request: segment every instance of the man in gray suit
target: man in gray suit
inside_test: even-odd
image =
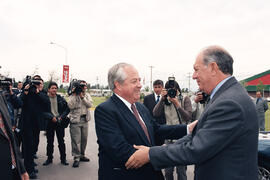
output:
[[[262,92],[258,91],[256,93],[255,105],[256,103],[256,109],[259,125],[259,130],[261,131],[265,131],[265,113],[268,109],[268,105],[266,100],[262,98],[261,93]]]
[[[258,122],[255,107],[252,101],[244,89],[233,76],[233,60],[229,53],[221,47],[215,46],[211,46],[200,52],[194,65],[193,79],[196,79],[200,90],[210,95],[210,99],[204,111],[200,117],[197,125],[191,134],[184,137],[172,145],[151,147],[139,146],[135,146],[138,150],[131,156],[126,164],[126,168],[137,168],[150,161],[155,169],[159,169],[172,166],[181,165],[186,165],[195,164],[195,180],[254,180],[258,179],[257,157],[258,139]]]

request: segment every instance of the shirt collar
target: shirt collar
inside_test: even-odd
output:
[[[132,109],[131,108],[131,103],[130,103],[119,95],[115,93],[114,94],[127,106],[132,113],[133,113]],[[135,106],[136,106],[136,105],[135,104]]]
[[[211,100],[215,94],[225,82],[231,78],[233,76],[230,76],[226,78],[219,83],[214,89],[211,93],[210,98]]]
[[[157,100],[157,96],[159,96],[155,93],[154,92],[155,100]],[[162,96],[160,95],[159,95],[160,97]]]

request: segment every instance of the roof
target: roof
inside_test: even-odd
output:
[[[264,76],[268,74],[270,74],[270,69],[266,71],[261,73],[248,78],[241,81],[242,83],[242,81],[247,82],[251,81],[255,79],[257,79]]]

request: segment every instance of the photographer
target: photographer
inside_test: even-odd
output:
[[[198,120],[200,116],[204,110],[206,104],[207,104],[209,97],[210,96],[204,93],[205,92],[198,91],[195,95],[193,99],[192,108],[194,111],[192,113],[192,121],[197,120]]]
[[[50,82],[48,86],[48,94],[50,101],[50,107],[51,111],[47,113],[46,114],[45,116],[48,121],[47,130],[46,129],[47,145],[47,154],[48,158],[47,159],[42,165],[46,166],[52,163],[53,159],[54,141],[54,137],[55,133],[56,133],[60,155],[61,164],[65,165],[69,165],[69,164],[66,160],[66,149],[64,141],[65,132],[65,128],[68,126],[69,120],[67,117],[69,110],[66,100],[64,98],[57,94],[58,85],[54,82]]]
[[[73,166],[74,168],[79,167],[79,162],[81,161],[86,162],[91,161],[86,157],[85,156],[85,151],[87,143],[88,131],[88,121],[89,121],[91,117],[89,108],[92,106],[92,99],[90,95],[86,92],[87,88],[87,85],[85,81],[79,81],[74,83],[72,86],[72,93],[70,97],[69,98],[68,105],[70,109],[70,132],[72,148],[72,154],[74,157],[74,161]]]
[[[4,77],[1,79],[0,86],[0,91],[4,96],[7,102],[7,105],[11,121],[12,129],[14,131],[16,127],[16,120],[14,114],[15,109],[21,108],[23,103],[22,102],[20,98],[16,96],[12,89],[12,80],[13,79]]]
[[[44,113],[50,111],[50,102],[47,94],[42,91],[43,87],[43,80],[38,76],[34,76],[32,80],[29,76],[24,84],[23,92],[21,96],[22,100],[23,100],[22,115],[21,129],[23,140],[23,149],[24,163],[27,171],[31,179],[36,179],[38,170],[33,167],[35,166],[34,159],[34,155],[37,150],[40,129],[45,129],[46,127],[41,126],[45,126],[44,121]]]
[[[156,105],[153,110],[153,113],[154,117],[159,118],[157,117],[165,116],[166,122],[167,125],[186,124],[187,124],[191,121],[191,117],[192,109],[191,102],[188,96],[182,97],[181,91],[179,86],[177,82],[171,77],[168,78],[170,79],[166,82],[165,87],[165,89],[163,89],[161,94],[162,98],[161,99]],[[176,169],[178,176],[178,180],[185,180],[187,179],[186,172],[186,166],[177,166]],[[173,175],[174,167],[170,167],[172,168],[166,168],[165,171],[165,179],[167,180],[171,180],[173,179]],[[165,139],[165,144],[173,144],[174,140],[167,139],[166,141]]]

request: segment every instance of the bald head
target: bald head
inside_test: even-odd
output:
[[[223,48],[219,46],[210,46],[202,50],[200,54],[203,56],[203,61],[205,65],[207,65],[212,62],[216,62],[220,71],[227,75],[232,75],[233,73],[233,59],[229,53]]]

